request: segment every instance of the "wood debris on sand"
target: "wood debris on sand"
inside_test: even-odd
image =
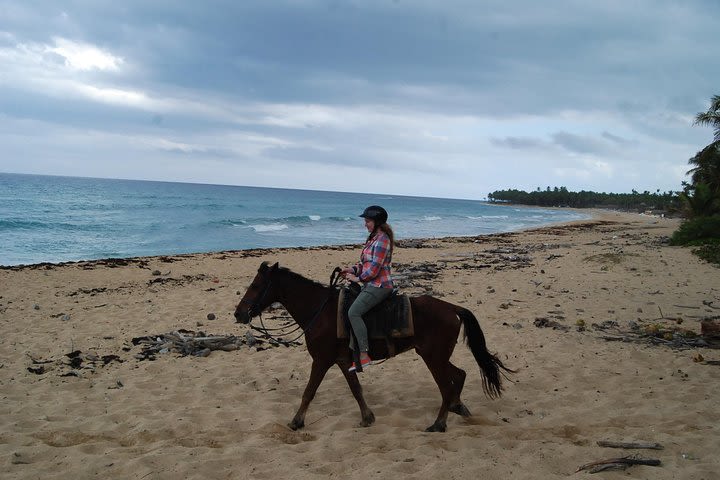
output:
[[[614,341],[644,343],[668,346],[675,349],[703,348],[720,349],[720,317],[707,317],[701,320],[701,331],[699,335],[692,330],[678,326],[682,323],[675,320],[669,324],[658,322],[641,326],[634,322],[630,322],[630,330],[621,330],[616,322],[606,322],[592,325],[594,329],[606,332],[610,330],[612,334],[600,337],[607,341]]]
[[[665,448],[659,443],[637,442],[622,442],[608,441],[603,440],[596,442],[599,446],[611,448],[634,449],[650,449],[661,450]]]
[[[661,461],[658,459],[645,459],[634,456],[627,456],[625,457],[613,458],[597,461],[582,465],[576,470],[576,473],[587,469],[590,473],[596,473],[608,470],[624,470],[633,465],[661,466]]]
[[[232,351],[240,349],[244,345],[254,347],[259,351],[265,349],[265,342],[273,348],[282,345],[287,347],[302,345],[298,342],[282,340],[265,335],[257,337],[248,331],[245,336],[207,334],[201,331],[197,332],[183,329],[173,331],[161,334],[138,337],[132,339],[132,345],[142,345],[142,352],[134,356],[139,360],[155,360],[157,354],[170,353],[178,353],[182,356],[194,356],[205,357],[210,355],[213,350]]]
[[[59,376],[66,377],[72,376],[81,377],[81,370],[87,370],[93,372],[98,367],[103,367],[113,362],[123,363],[123,360],[117,355],[100,355],[90,352],[83,352],[79,349],[66,354],[60,359],[44,359],[36,358],[28,354],[32,364],[26,368],[28,372],[38,375],[43,375],[52,371],[60,371]]]

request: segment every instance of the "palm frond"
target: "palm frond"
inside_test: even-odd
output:
[[[710,108],[705,112],[701,112],[696,115],[694,125],[711,126],[714,130],[714,137],[715,141],[720,141],[720,95],[714,95],[711,100]]]

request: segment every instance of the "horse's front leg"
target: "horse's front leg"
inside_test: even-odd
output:
[[[313,359],[310,378],[303,393],[301,404],[293,419],[288,425],[291,429],[296,430],[305,427],[305,417],[309,404],[313,399],[319,386],[332,363],[323,362]]]
[[[375,420],[375,416],[366,403],[362,392],[362,388],[358,379],[356,372],[349,372],[350,362],[348,361],[339,361],[337,364],[342,371],[354,397],[356,400],[360,408],[362,420],[361,424],[363,427],[367,427],[373,424]]]

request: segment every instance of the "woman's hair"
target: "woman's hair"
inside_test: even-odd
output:
[[[367,241],[371,241],[370,240],[376,232],[377,230],[381,230],[383,232],[389,237],[390,243],[390,248],[389,253],[391,256],[394,246],[394,233],[391,226],[387,223],[383,223],[382,225],[376,226],[372,232],[368,236]]]

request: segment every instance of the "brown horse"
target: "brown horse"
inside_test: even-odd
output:
[[[315,282],[285,268],[263,262],[250,286],[236,308],[234,315],[238,322],[246,324],[274,302],[280,302],[303,330],[308,351],[312,358],[311,375],[302,397],[301,405],[289,425],[294,430],[304,427],[306,411],[326,373],[334,363],[340,368],[360,408],[363,426],[370,426],[376,418],[367,405],[356,373],[347,371],[352,363],[348,339],[338,339],[336,325],[338,289]],[[460,399],[466,376],[465,371],[452,364],[450,358],[456,344],[461,324],[464,328],[466,342],[481,370],[484,390],[489,397],[500,397],[502,390],[500,369],[513,373],[496,356],[488,352],[482,331],[475,317],[468,309],[426,295],[411,298],[415,333],[414,337],[394,339],[397,354],[413,348],[424,360],[441,392],[442,403],[435,422],[426,431],[445,431],[448,411],[467,417],[471,414]],[[387,345],[384,340],[371,340],[370,351],[372,358],[388,358]]]

